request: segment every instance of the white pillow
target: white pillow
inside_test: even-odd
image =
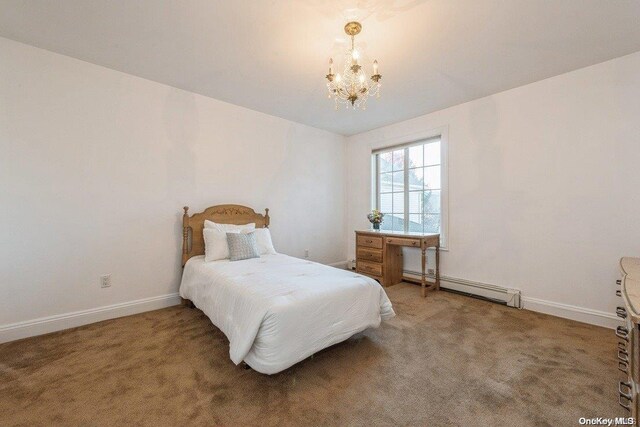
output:
[[[274,248],[271,237],[270,232],[268,228],[258,228],[252,231],[254,232],[258,249],[260,255],[271,254],[275,254],[277,253]],[[252,232],[250,231],[243,231],[243,233]]]
[[[205,248],[205,262],[215,261],[229,258],[229,251],[226,234],[225,232],[210,228],[204,228],[203,233]]]
[[[204,222],[204,229],[213,229],[224,232],[235,232],[250,231],[255,229],[255,223],[250,223],[242,225],[228,224],[220,224],[212,221],[206,220]]]
[[[241,226],[230,224],[220,224],[205,220],[203,232],[205,247],[205,262],[218,261],[216,260],[228,259],[230,255],[226,233],[246,233],[255,232],[256,243],[260,255],[271,254],[277,254],[273,245],[269,229],[267,228],[255,228],[255,223],[246,224]]]

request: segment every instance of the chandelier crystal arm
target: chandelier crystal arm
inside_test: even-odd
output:
[[[362,28],[361,24],[357,22],[350,22],[345,25],[345,33],[351,37],[351,48],[345,55],[343,74],[335,73],[333,65],[333,59],[329,58],[329,73],[325,76],[327,80],[328,97],[333,98],[337,109],[339,103],[344,104],[348,107],[366,109],[366,99],[371,96],[379,97],[381,76],[378,70],[378,63],[375,59],[372,65],[373,74],[367,77],[358,61],[360,58],[360,52],[356,49],[355,40],[355,35],[359,34]]]

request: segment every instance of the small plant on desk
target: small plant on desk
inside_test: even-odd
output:
[[[384,215],[383,213],[376,209],[373,209],[367,216],[368,220],[373,224],[373,229],[375,230],[379,230],[380,228],[380,224],[382,223]]]

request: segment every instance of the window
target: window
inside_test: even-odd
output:
[[[440,233],[443,242],[446,228],[443,219],[443,202],[446,198],[443,174],[444,169],[442,147],[442,137],[436,137],[396,147],[374,151],[373,156],[376,196],[375,207],[385,214],[381,229],[406,232]]]

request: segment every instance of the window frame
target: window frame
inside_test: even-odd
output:
[[[441,249],[448,250],[450,246],[449,241],[449,218],[448,153],[448,127],[439,128],[386,141],[371,149],[371,209],[380,209],[380,175],[379,154],[385,152],[401,149],[405,150],[404,167],[404,213],[405,219],[404,224],[405,232],[408,226],[409,210],[409,188],[408,183],[409,147],[426,144],[431,140],[440,140],[440,178],[441,182],[440,189],[440,239]]]

